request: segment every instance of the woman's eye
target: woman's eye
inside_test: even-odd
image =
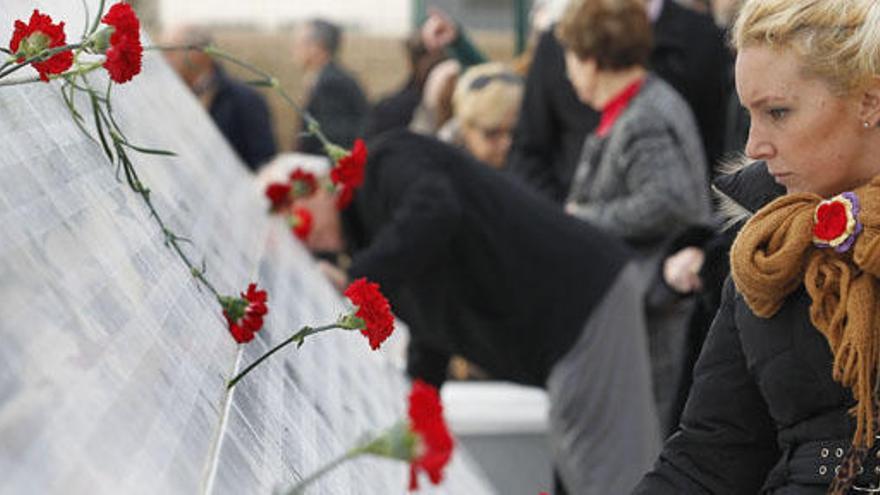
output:
[[[768,113],[772,119],[777,121],[782,119],[788,114],[788,109],[784,108],[773,108],[769,110],[768,109]]]

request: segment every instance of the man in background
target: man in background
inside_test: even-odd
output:
[[[209,113],[223,135],[248,167],[254,172],[276,155],[276,145],[272,127],[270,111],[264,99],[255,89],[230,77],[216,60],[200,50],[172,50],[164,52],[168,62],[190,88]],[[169,45],[203,48],[212,44],[211,36],[205,29],[194,27],[180,27],[167,33],[162,40]]]
[[[368,107],[367,99],[357,81],[337,63],[336,56],[341,42],[342,34],[339,27],[327,21],[316,19],[303,24],[295,34],[293,56],[295,64],[305,71],[304,80],[307,98],[305,109],[320,123],[322,131],[329,140],[338,145],[349,148],[361,132]],[[295,151],[313,154],[323,154],[323,144],[316,138],[308,134],[307,124],[301,118],[300,133],[295,140]]]

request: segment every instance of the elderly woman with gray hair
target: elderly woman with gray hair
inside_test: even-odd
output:
[[[642,0],[579,0],[573,2],[557,27],[557,36],[565,49],[567,72],[579,99],[601,113],[600,125],[586,139],[565,207],[567,212],[599,227],[625,241],[639,252],[645,291],[659,270],[659,258],[670,236],[688,226],[707,222],[711,214],[704,152],[695,120],[686,102],[673,88],[645,68],[651,49],[651,26]],[[690,313],[690,301],[680,301],[670,306],[646,308],[655,397],[663,431],[668,432],[677,424],[686,369],[687,319]]]

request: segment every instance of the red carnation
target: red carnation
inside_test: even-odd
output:
[[[118,83],[124,83],[129,81],[141,71],[142,55],[143,50],[140,40],[140,24],[135,12],[129,4],[124,2],[119,2],[111,7],[102,19],[103,23],[113,27],[114,29],[110,37],[110,46],[107,50],[104,66],[108,71],[111,79]]]
[[[228,322],[229,330],[236,342],[241,343],[246,343],[253,340],[255,333],[261,329],[263,324],[263,317],[268,311],[267,304],[267,294],[265,290],[257,290],[256,283],[250,283],[246,293],[241,293],[241,297],[221,297],[220,302],[223,309],[223,313]]]
[[[377,283],[370,282],[365,278],[360,278],[350,284],[344,293],[358,309],[354,315],[365,322],[365,328],[361,328],[361,333],[368,338],[371,348],[375,350],[392,334],[394,327],[394,321],[388,301],[382,294]]]
[[[270,209],[273,211],[278,211],[286,207],[290,202],[291,184],[279,183],[275,182],[268,185],[265,191],[265,196],[271,201],[271,205]]]
[[[64,32],[64,21],[54,25],[50,16],[42,14],[35,9],[27,24],[19,20],[15,21],[13,34],[9,44],[10,51],[17,56],[17,62],[21,63],[47,49],[60,47],[66,45],[66,36]],[[54,55],[43,61],[30,63],[38,72],[41,80],[49,82],[48,74],[61,74],[72,66],[74,57],[72,51],[67,50]]]
[[[353,189],[358,187],[363,183],[364,177],[364,170],[367,158],[367,150],[363,139],[357,139],[351,151],[346,155],[339,158],[337,164],[331,171],[331,179],[335,185],[349,187]]]
[[[293,233],[297,237],[302,240],[306,239],[311,231],[313,223],[313,218],[312,214],[308,209],[300,207],[296,207],[289,219]]]
[[[846,208],[840,201],[832,201],[820,205],[816,212],[816,221],[813,230],[814,236],[820,240],[828,242],[838,238],[846,231],[848,220]]]
[[[305,171],[300,168],[296,168],[290,175],[290,181],[294,194],[296,198],[302,198],[309,197],[317,191],[318,187],[318,183],[315,175],[310,172]]]
[[[354,196],[354,190],[352,187],[340,186],[337,192],[336,200],[335,204],[337,209],[341,211],[347,208],[353,200]]]
[[[410,490],[418,490],[418,471],[421,470],[427,473],[432,483],[436,485],[441,482],[444,468],[450,460],[454,446],[454,442],[443,419],[443,410],[439,395],[436,388],[420,380],[415,380],[409,398],[409,408],[410,428],[419,438],[419,454],[410,462]]]

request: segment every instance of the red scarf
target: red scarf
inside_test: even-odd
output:
[[[603,108],[599,124],[596,131],[598,137],[606,137],[616,121],[639,91],[645,80],[641,78],[628,86],[620,92]]]

